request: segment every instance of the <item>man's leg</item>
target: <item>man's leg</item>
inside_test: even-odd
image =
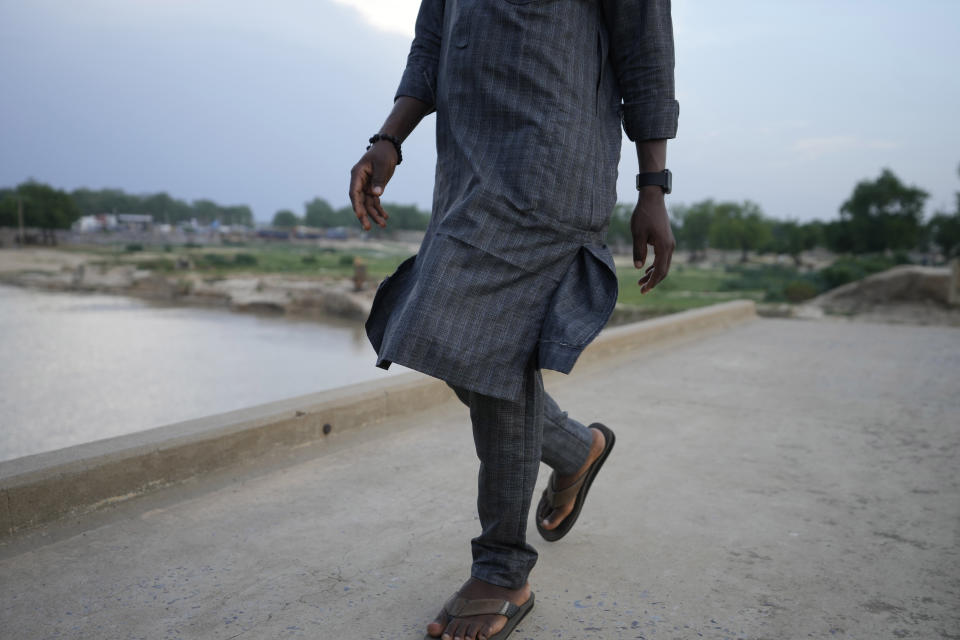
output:
[[[594,438],[592,431],[581,423],[569,417],[558,405],[549,393],[543,390],[543,434],[540,460],[556,471],[560,475],[572,475],[577,473],[588,460]],[[460,400],[469,408],[471,392],[451,386]]]
[[[561,489],[573,484],[602,453],[605,445],[604,437],[598,430],[589,428],[569,417],[549,394],[543,391],[543,434],[540,460],[555,470],[558,476],[557,488]],[[569,504],[559,507],[548,515],[543,526],[548,529],[555,529],[573,509],[573,500]],[[470,392],[453,388],[460,399],[470,408]]]
[[[531,367],[525,375],[524,396],[521,402],[512,402],[453,387],[459,398],[469,407],[477,455],[480,460],[477,507],[482,528],[481,535],[472,540],[473,559],[472,576],[489,583],[512,589],[522,588],[537,559],[537,552],[526,541],[526,525],[540,463],[543,430],[544,393],[540,371]]]
[[[568,416],[548,394],[544,394],[544,432],[541,460],[556,472],[556,489],[563,489],[574,484],[603,453],[606,443],[602,432],[597,429],[589,428]],[[575,496],[568,503],[561,505],[538,516],[543,518],[539,526],[549,530],[556,529],[572,511],[575,505]]]
[[[592,431],[579,422],[569,417],[557,404],[549,394],[544,393],[544,415],[543,440],[541,460],[562,476],[577,474],[587,461],[593,442]]]
[[[526,541],[526,526],[540,462],[543,421],[543,390],[540,371],[531,366],[525,374],[523,400],[512,402],[453,387],[459,398],[469,406],[477,454],[480,460],[477,505],[483,533],[472,541],[473,561],[470,578],[461,588],[458,595],[463,598],[507,600],[518,606],[527,602],[531,596],[527,578],[537,559],[537,553]],[[507,621],[505,616],[493,614],[468,616],[450,619],[441,611],[436,620],[428,626],[428,633],[434,637],[474,639],[493,635],[501,630]]]

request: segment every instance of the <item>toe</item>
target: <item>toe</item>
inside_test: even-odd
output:
[[[542,524],[543,528],[547,530],[552,530],[558,527],[560,524],[572,510],[572,505],[564,505],[550,511],[548,515],[543,519]]]
[[[475,640],[477,636],[480,626],[479,624],[470,624],[467,628],[465,634],[465,640]]]
[[[436,638],[440,638],[445,628],[445,615],[442,611],[435,619],[435,620],[427,625],[427,634],[432,637]]]
[[[556,510],[550,510],[542,520],[541,524],[544,529],[551,530],[555,528],[558,523],[556,520],[557,513]]]
[[[459,630],[459,626],[458,621],[455,619],[448,624],[444,630],[442,637],[443,640],[462,640],[462,634],[458,635]]]

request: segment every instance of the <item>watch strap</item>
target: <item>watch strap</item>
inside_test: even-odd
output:
[[[672,172],[668,169],[658,172],[639,173],[636,177],[636,187],[638,191],[645,186],[660,186],[665,194],[671,193],[672,189]]]

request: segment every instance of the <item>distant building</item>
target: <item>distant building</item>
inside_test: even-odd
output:
[[[105,214],[100,214],[83,216],[73,223],[72,229],[81,233],[103,231],[150,231],[153,227],[153,216],[149,214]]]
[[[150,214],[116,214],[118,228],[126,230],[137,231],[148,231],[152,229],[153,225],[153,216]]]

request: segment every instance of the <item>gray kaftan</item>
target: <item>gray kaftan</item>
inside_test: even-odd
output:
[[[432,216],[420,251],[380,285],[367,326],[368,335],[384,368],[395,362],[484,394],[518,401],[527,363],[568,373],[582,350],[607,322],[617,299],[617,282],[612,257],[603,241],[613,207],[621,143],[621,122],[632,140],[671,138],[676,134],[678,106],[674,98],[672,25],[668,0],[423,0],[416,25],[416,34],[397,96],[413,96],[436,109],[437,162]]]

